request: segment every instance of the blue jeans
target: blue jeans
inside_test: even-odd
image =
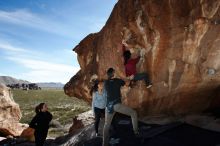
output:
[[[146,84],[147,85],[151,84],[151,82],[149,78],[149,75],[146,73],[138,73],[134,75],[134,79],[132,80],[136,81],[140,80],[144,80]]]

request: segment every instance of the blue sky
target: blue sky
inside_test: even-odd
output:
[[[76,55],[72,50],[80,41],[90,33],[98,32],[103,27],[109,16],[117,0],[80,0],[82,1],[74,0],[0,0],[0,72],[0,76],[9,76],[34,82],[59,82],[66,83],[79,69]]]

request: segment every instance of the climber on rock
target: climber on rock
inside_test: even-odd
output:
[[[108,78],[105,82],[105,87],[107,94],[107,103],[105,113],[105,122],[103,132],[103,146],[108,146],[109,138],[109,130],[112,120],[116,111],[117,112],[130,116],[131,116],[132,120],[133,129],[135,134],[138,135],[138,124],[137,115],[136,111],[131,108],[127,106],[122,104],[121,99],[121,90],[120,92],[121,87],[125,85],[128,86],[130,82],[129,80],[126,80],[126,83],[124,80],[117,78],[115,78],[115,71],[112,67],[107,70],[107,74]]]
[[[90,92],[90,93],[92,96],[92,108],[95,118],[95,128],[96,136],[99,136],[100,134],[98,132],[99,125],[101,117],[101,116],[105,114],[106,100],[106,95],[107,97],[106,91],[104,87],[104,81],[102,81],[96,80],[93,87],[92,88]]]
[[[149,88],[152,86],[151,80],[150,82],[149,76],[148,74],[144,72],[145,73],[137,73],[136,69],[136,65],[139,61],[142,57],[143,58],[143,53],[139,53],[142,54],[142,55],[140,55],[134,58],[131,53],[126,47],[128,47],[127,43],[123,40],[122,43],[123,55],[124,59],[125,71],[127,77],[131,77],[129,78],[133,80],[132,81],[144,80],[148,89]]]

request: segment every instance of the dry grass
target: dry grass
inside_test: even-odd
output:
[[[63,90],[51,90],[47,89],[49,90],[31,90],[27,91],[19,90],[14,90],[12,91],[14,96],[13,96],[16,103],[18,103],[22,112],[22,116],[21,123],[29,123],[35,114],[34,110],[36,105],[42,102],[44,102],[48,104],[49,111],[53,114],[53,120],[59,121],[62,125],[64,125],[72,123],[72,118],[76,116],[77,114],[81,113],[90,109],[89,105],[83,101],[73,97],[69,97],[64,94]]]

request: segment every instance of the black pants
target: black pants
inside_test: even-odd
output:
[[[102,113],[104,116],[105,112],[105,109],[101,109],[96,107],[94,107],[95,117],[95,132],[98,133],[98,131],[101,115],[102,117]]]
[[[36,146],[44,146],[44,142],[45,142],[47,136],[47,132],[43,131],[45,132],[35,132],[34,136],[35,134],[35,142]]]
[[[151,84],[151,82],[149,78],[149,75],[146,73],[139,73],[135,74],[135,75],[133,80],[136,81],[140,80],[144,80],[146,84],[147,85]]]

